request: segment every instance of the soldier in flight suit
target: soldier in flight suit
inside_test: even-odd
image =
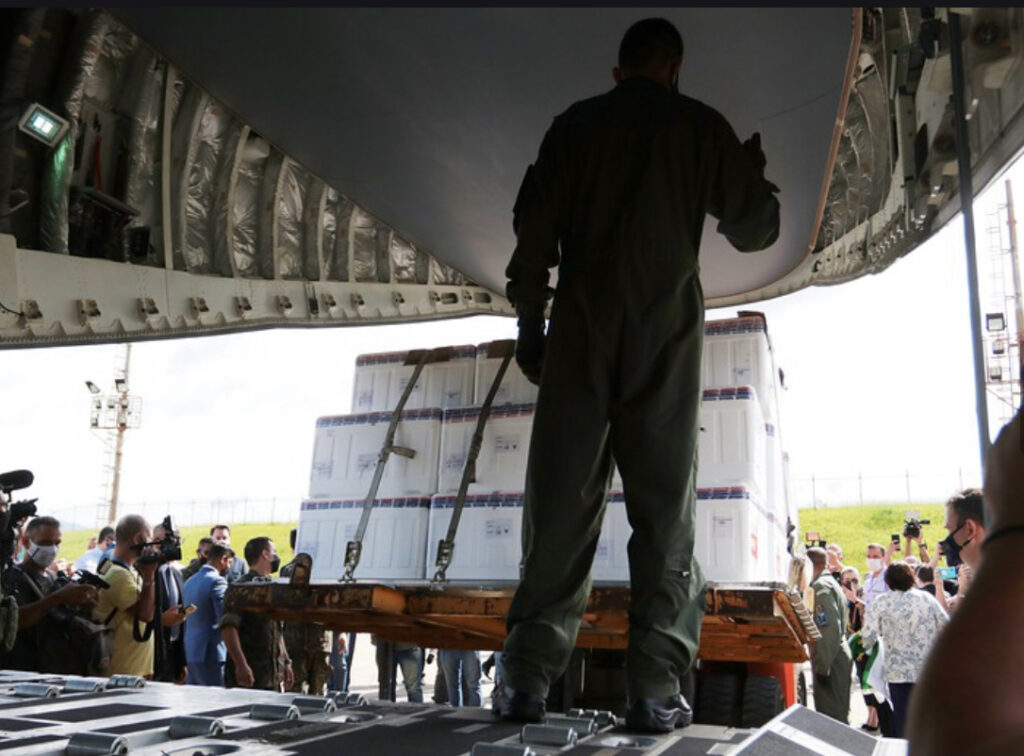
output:
[[[823,638],[813,645],[812,655],[813,687],[815,710],[848,725],[850,699],[852,656],[844,635],[847,619],[847,605],[840,587],[827,571],[827,554],[823,548],[808,548],[807,555],[814,568],[811,586],[814,592],[813,618]]]
[[[514,211],[517,245],[507,269],[507,292],[520,320],[515,358],[526,375],[540,385],[526,479],[523,534],[524,574],[509,611],[502,675],[506,683],[498,713],[514,721],[543,721],[545,694],[568,662],[591,588],[590,570],[600,530],[613,456],[621,471],[632,535],[629,545],[631,597],[627,671],[630,703],[626,723],[635,731],[665,732],[690,723],[692,715],[678,684],[695,661],[704,606],[704,579],[694,557],[695,477],[704,303],[699,277],[698,252],[706,212],[719,219],[718,230],[740,251],[762,250],[778,238],[779,209],[774,186],[763,177],[765,161],[757,134],[742,145],[723,115],[676,90],[684,45],[676,28],[661,18],[634,23],[623,38],[611,92],[576,103],[554,120],[521,186]],[[560,266],[548,333],[544,321],[550,268]]]

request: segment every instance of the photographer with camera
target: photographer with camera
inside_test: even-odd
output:
[[[18,604],[17,636],[13,647],[3,660],[3,668],[45,672],[78,673],[77,669],[66,668],[73,662],[67,659],[67,626],[74,614],[69,607],[82,607],[90,611],[98,600],[97,588],[89,584],[61,581],[48,569],[56,560],[61,542],[60,522],[53,517],[43,516],[31,520],[25,528],[20,541],[26,550],[23,560],[3,571],[3,593],[14,597]]]
[[[152,530],[154,539],[159,545],[159,566],[155,575],[156,611],[162,619],[155,630],[154,665],[154,680],[165,682],[182,683],[186,680],[186,661],[184,643],[184,624],[187,614],[182,602],[184,580],[180,569],[173,563],[180,558],[180,537],[174,528],[173,519],[169,516]]]
[[[115,530],[116,543],[112,557],[99,565],[98,572],[110,585],[109,590],[102,591],[93,615],[95,620],[114,628],[114,646],[109,673],[151,677],[153,673],[154,653],[153,630],[156,604],[155,577],[159,562],[152,553],[151,529],[145,519],[139,515],[125,515],[117,524]]]

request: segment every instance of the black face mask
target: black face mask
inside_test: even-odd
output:
[[[277,572],[279,569],[281,564],[281,560],[279,555],[275,554],[271,562],[270,568],[270,572],[273,573]]]
[[[974,539],[969,539],[962,545],[957,543],[953,536],[966,525],[966,520],[946,537],[941,543],[948,567],[956,567],[964,563],[960,555],[961,550],[969,544]]]

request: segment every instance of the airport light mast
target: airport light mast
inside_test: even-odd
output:
[[[97,525],[116,524],[125,431],[141,427],[142,398],[129,394],[129,380],[131,344],[124,344],[121,365],[115,370],[113,391],[106,394],[92,381],[86,381],[86,385],[92,395],[90,409],[90,428],[99,435],[106,448],[104,471],[103,493],[98,508]]]

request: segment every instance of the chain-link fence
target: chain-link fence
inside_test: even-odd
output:
[[[141,514],[151,523],[157,523],[169,514],[173,515],[178,526],[206,525],[218,523],[228,524],[296,522],[298,518],[301,499],[297,498],[180,500],[175,501],[121,502],[118,507],[119,514]],[[105,520],[106,505],[101,506],[94,503],[73,506],[46,512],[60,518],[64,531],[97,529],[97,518],[102,516]]]
[[[793,495],[799,508],[821,508],[889,504],[901,504],[944,503],[953,493],[966,487],[981,485],[977,475],[959,468],[948,472],[925,473],[906,471],[899,473],[876,475],[860,473],[842,476],[814,475],[793,481]]]
[[[906,472],[887,474],[815,475],[793,480],[791,494],[799,508],[823,508],[861,505],[943,503],[952,493],[965,487],[981,485],[976,474],[958,469],[943,473]],[[142,514],[151,524],[158,522],[167,514],[173,515],[179,526],[225,524],[296,522],[298,518],[301,498],[276,498],[260,499],[202,499],[169,501],[121,502],[118,512]],[[102,509],[96,504],[82,504],[50,512],[64,523],[65,530],[95,529]]]

